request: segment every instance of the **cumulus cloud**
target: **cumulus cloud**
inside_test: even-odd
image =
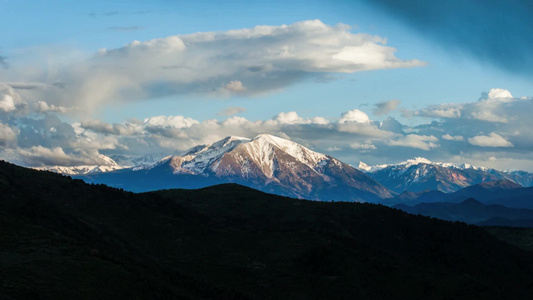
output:
[[[415,126],[400,123],[397,119],[389,117],[382,121],[371,120],[364,111],[356,109],[342,112],[337,119],[327,119],[321,116],[304,117],[293,111],[281,112],[271,118],[252,121],[240,116],[230,115],[222,120],[210,119],[201,121],[181,115],[167,115],[155,116],[140,120],[131,119],[120,123],[109,123],[99,120],[89,119],[71,124],[62,121],[53,114],[44,114],[42,119],[4,117],[0,132],[1,156],[25,164],[42,165],[38,158],[41,154],[45,163],[59,162],[59,158],[64,158],[68,164],[95,162],[99,154],[129,156],[138,156],[155,152],[172,154],[179,153],[199,144],[207,144],[231,135],[251,138],[263,132],[291,139],[322,153],[329,153],[342,160],[354,164],[361,160],[373,164],[401,161],[411,157],[423,156],[436,161],[469,162],[485,161],[496,166],[498,162],[488,161],[488,156],[517,163],[533,150],[533,120],[530,116],[533,106],[533,98],[504,98],[502,92],[486,99],[460,104],[460,114],[449,118],[425,116],[422,123],[415,121]],[[472,117],[472,112],[489,109],[506,118],[507,122],[490,122]],[[531,162],[529,170],[533,170],[533,155],[528,155]],[[443,108],[458,107],[451,104],[443,104]],[[20,157],[15,156],[20,152]]]
[[[489,122],[502,123],[507,123],[514,118],[516,118],[516,113],[521,114],[521,112],[515,111],[518,107],[530,106],[532,102],[530,98],[513,98],[511,93],[507,90],[503,89],[492,89],[488,92],[484,92],[478,101],[469,103],[465,103],[459,104],[453,103],[436,105],[432,105],[422,109],[414,111],[404,111],[403,117],[424,117],[450,119],[472,119]]]
[[[488,135],[481,135],[473,137],[468,139],[468,141],[470,144],[482,147],[513,147],[513,144],[498,134],[493,132]]]
[[[112,124],[106,123],[102,121],[98,120],[84,120],[80,125],[83,129],[87,129],[96,132],[105,134],[120,135],[127,136],[139,133],[143,130],[139,124],[130,122],[129,123],[119,124],[116,123]]]
[[[36,111],[41,112],[53,112],[66,113],[71,110],[73,110],[73,108],[69,108],[61,106],[49,105],[46,102],[42,101],[38,101],[36,104]]]
[[[403,114],[404,117],[411,117],[416,116],[432,118],[460,118],[462,112],[463,106],[460,104],[442,104],[438,105],[432,105],[426,108],[416,111],[404,111]]]
[[[378,148],[372,143],[373,142],[366,140],[368,141],[366,141],[362,143],[357,142],[351,143],[349,144],[350,148],[357,150],[374,150]]]
[[[22,100],[20,96],[10,85],[0,82],[0,112],[8,113],[16,111],[19,108],[24,107],[25,103]]]
[[[396,110],[399,105],[401,101],[399,100],[394,99],[389,101],[381,102],[375,104],[374,113],[376,115],[383,115],[387,114],[392,111]]]
[[[52,166],[56,165],[63,166],[92,165],[104,164],[103,160],[86,153],[77,153],[67,154],[61,147],[49,148],[38,146],[34,146],[30,148],[13,150],[9,148],[2,153],[3,156],[14,157],[17,162],[24,165],[33,166]]]
[[[39,100],[58,107],[72,105],[85,109],[90,109],[111,101],[135,101],[186,93],[198,93],[212,96],[234,94],[249,96],[277,91],[299,81],[332,73],[349,73],[381,69],[418,67],[425,64],[417,60],[402,60],[395,56],[396,49],[386,45],[386,39],[362,33],[353,33],[349,26],[342,24],[331,26],[323,23],[319,20],[309,20],[288,25],[264,26],[219,32],[205,32],[172,36],[145,41],[134,41],[117,49],[102,49],[90,59],[63,67],[50,80],[61,83],[63,88],[46,87],[38,92]],[[34,79],[44,77],[45,71]]]
[[[403,133],[403,129],[404,127],[400,122],[393,118],[391,117],[389,117],[383,121],[380,125],[380,129],[385,131],[389,131],[395,133]]]
[[[512,95],[508,90],[499,88],[495,88],[493,89],[492,89],[488,92],[483,92],[480,98],[480,101],[494,99],[509,99],[514,97]]]
[[[369,124],[370,120],[367,114],[360,110],[356,109],[345,112],[345,113],[342,114],[340,119],[339,119],[338,123],[342,124],[352,122],[364,124]]]
[[[0,110],[5,111],[3,112],[8,112],[16,110],[14,99],[11,95],[6,94],[2,96],[0,100]]]
[[[441,137],[445,140],[456,141],[463,141],[464,139],[464,137],[460,135],[453,136],[449,134],[446,134]]]
[[[223,86],[224,89],[230,92],[237,93],[245,91],[246,88],[244,86],[242,82],[238,80],[233,80],[235,81],[232,81]]]
[[[0,146],[5,146],[15,141],[19,132],[18,129],[14,129],[9,126],[0,123]]]
[[[242,107],[229,107],[218,113],[217,114],[217,115],[222,116],[230,116],[241,113],[246,111],[246,109]]]
[[[434,136],[420,135],[414,134],[410,134],[405,136],[398,136],[394,138],[387,140],[386,144],[390,146],[398,146],[415,148],[423,150],[428,151],[439,146],[438,143],[438,139]]]
[[[195,120],[191,118],[187,118],[183,116],[153,116],[155,117],[146,118],[144,121],[146,127],[156,127],[185,128],[190,127],[195,124],[199,124],[199,121]]]
[[[305,122],[304,119],[299,116],[296,112],[292,111],[293,112],[286,112],[288,113],[282,112],[280,113],[276,116],[275,121],[276,121],[280,124],[302,124]]]

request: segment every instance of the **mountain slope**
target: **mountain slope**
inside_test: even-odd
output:
[[[524,186],[533,186],[533,174],[522,171],[507,172],[468,165],[456,165],[448,163],[435,163],[423,158],[416,158],[399,164],[369,167],[362,163],[359,167],[367,170],[368,174],[383,185],[396,193],[401,193],[405,191],[416,192],[420,192],[426,190],[437,190],[447,193],[454,192],[466,187],[484,182],[503,180],[509,180]]]
[[[0,299],[326,299],[527,299],[533,291],[533,255],[497,240],[481,228],[409,215],[400,211],[373,204],[316,202],[299,200],[271,195],[233,184],[229,184],[196,190],[171,190],[141,194],[128,193],[100,185],[94,186],[56,174],[26,169],[0,162],[0,219],[2,230],[0,247],[2,258]]]
[[[89,174],[80,178],[92,183],[103,183],[133,191],[145,191],[170,188],[195,188],[208,186],[213,184],[229,182],[237,183],[268,192],[286,196],[318,200],[371,201],[392,197],[391,192],[374,180],[360,171],[330,156],[316,152],[296,143],[270,135],[262,134],[252,139],[228,137],[210,145],[201,145],[191,149],[181,156],[169,156],[155,164],[101,174]]]
[[[460,221],[472,224],[495,225],[501,226],[504,225],[515,225],[522,226],[525,224],[533,224],[533,210],[510,208],[500,205],[493,204],[489,205],[484,204],[472,198],[459,203],[446,203],[442,202],[432,203],[423,203],[413,206],[409,206],[401,204],[394,207],[413,214],[420,214],[425,216],[429,216],[445,220],[454,221]]]
[[[497,204],[512,208],[533,209],[533,187],[523,187],[509,180],[497,180],[499,181],[487,182],[470,186],[455,192],[449,193],[444,193],[437,191],[424,191],[416,193],[410,192],[405,192],[393,198],[385,199],[379,202],[388,205],[394,205],[398,204],[413,205],[424,203],[444,202],[453,203],[459,203],[469,198],[474,198],[484,204]]]

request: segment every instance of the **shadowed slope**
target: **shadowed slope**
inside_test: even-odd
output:
[[[142,194],[129,193],[103,186],[93,186],[55,174],[30,170],[0,162],[0,220],[2,227],[0,250],[2,260],[0,298],[13,299],[27,298],[42,299],[270,299],[274,298],[293,299],[406,299],[526,299],[533,291],[533,262],[531,254],[499,241],[478,227],[409,215],[400,211],[371,204],[311,202],[270,195],[237,185],[223,185],[197,190],[171,190]]]

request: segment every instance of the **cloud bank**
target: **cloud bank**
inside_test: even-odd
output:
[[[70,63],[52,73],[33,71],[27,82],[40,83],[22,91],[23,82],[13,86],[27,99],[38,99],[51,106],[68,108],[73,106],[88,110],[104,105],[112,101],[118,102],[147,100],[165,96],[195,93],[211,97],[239,95],[246,97],[278,91],[288,86],[309,78],[320,78],[326,74],[349,73],[382,69],[419,67],[426,63],[416,60],[402,60],[395,56],[396,49],[386,45],[386,39],[362,33],[353,33],[350,26],[342,24],[331,26],[317,20],[309,20],[288,25],[264,26],[219,32],[202,32],[184,35],[178,35],[144,41],[134,41],[117,49],[101,49],[89,59]],[[39,82],[46,77],[48,82]]]
[[[66,165],[107,163],[98,155],[134,157],[152,153],[178,154],[198,144],[208,144],[230,135],[248,137],[263,133],[268,133],[293,140],[317,151],[331,154],[342,160],[355,165],[360,161],[376,164],[387,162],[396,162],[417,156],[427,157],[432,160],[483,165],[499,168],[513,168],[533,171],[533,119],[529,116],[533,108],[533,98],[514,98],[507,90],[493,89],[472,102],[459,104],[449,103],[422,108],[416,111],[405,112],[410,118],[430,121],[415,125],[402,124],[399,120],[389,117],[382,121],[372,120],[363,110],[355,109],[339,113],[338,117],[333,119],[321,116],[305,117],[294,111],[282,112],[265,120],[252,120],[231,114],[243,110],[229,107],[227,115],[222,120],[210,119],[201,121],[182,115],[168,115],[154,116],[141,120],[130,120],[119,123],[108,123],[93,118],[70,124],[60,120],[50,110],[39,119],[25,117],[5,118],[0,124],[0,158],[30,166],[41,166],[47,164],[61,164]],[[448,110],[451,106],[457,110],[452,114],[431,114],[427,112]],[[478,118],[488,112],[494,114],[499,119]]]

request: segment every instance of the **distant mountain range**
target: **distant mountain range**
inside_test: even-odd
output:
[[[369,176],[359,170],[328,155],[316,152],[294,142],[267,134],[261,134],[252,139],[236,137],[228,137],[209,145],[200,145],[192,148],[181,155],[168,156],[155,163],[111,172],[89,173],[77,177],[91,183],[102,183],[112,186],[138,192],[171,188],[198,188],[226,182],[237,183],[267,192],[287,196],[315,200],[374,201],[395,196],[391,192]]]
[[[505,206],[497,204],[485,204],[472,198],[459,203],[439,202],[433,203],[421,203],[414,206],[410,206],[403,204],[399,204],[393,207],[414,214],[420,214],[425,216],[429,216],[445,220],[454,221],[460,221],[472,224],[487,226],[502,226],[525,227],[533,227],[533,209],[527,209],[509,208]]]
[[[327,201],[331,200],[379,202],[392,204],[405,203],[435,202],[443,199],[444,193],[453,193],[467,187],[486,182],[506,180],[521,186],[529,187],[533,185],[533,174],[522,171],[502,171],[465,164],[461,165],[433,162],[423,158],[415,158],[399,164],[371,166],[361,163],[355,168],[328,155],[316,152],[294,142],[267,134],[262,134],[252,139],[236,137],[227,137],[210,145],[198,145],[182,153],[167,156],[163,153],[156,153],[135,158],[119,156],[107,157],[100,155],[107,165],[70,167],[58,166],[45,168],[52,171],[75,176],[91,183],[101,183],[137,192],[173,188],[199,188],[222,183],[237,183],[267,192],[293,197]],[[461,201],[469,197],[459,197]]]
[[[82,175],[96,173],[101,173],[114,171],[126,168],[120,165],[113,159],[107,156],[101,154],[97,157],[106,164],[98,165],[90,165],[68,166],[60,166],[42,167],[38,167],[34,169],[41,170],[45,170],[67,175]]]
[[[402,163],[391,165],[383,165],[370,167],[363,163],[359,164],[360,169],[364,170],[373,178],[389,189],[397,193],[401,193],[406,191],[415,192],[419,192],[429,190],[435,190],[447,193],[454,192],[466,187],[484,182],[498,181],[504,179],[512,181],[523,186],[528,187],[533,185],[533,174],[523,171],[502,171],[481,167],[476,167],[468,164],[458,165],[447,163],[435,163],[423,158],[416,158]]]
[[[448,203],[459,203],[469,198],[473,198],[485,204],[497,204],[512,208],[516,208],[533,209],[533,187],[524,187],[508,180],[498,180],[500,181],[489,182],[473,185],[452,193],[444,193],[439,191],[429,190],[416,193],[407,191],[393,198],[383,199],[380,203],[393,206],[397,204],[416,205],[422,203],[447,202]]]

